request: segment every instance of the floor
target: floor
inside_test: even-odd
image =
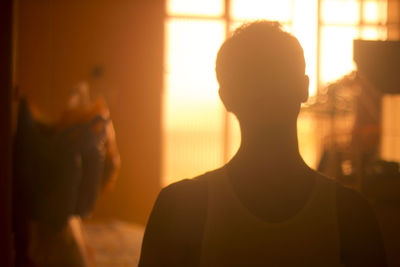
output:
[[[133,267],[138,265],[139,258],[142,239],[143,238],[144,228],[139,225],[130,224],[119,221],[114,221],[112,222],[104,223],[96,222],[84,223],[83,230],[84,230],[84,234],[97,267]]]

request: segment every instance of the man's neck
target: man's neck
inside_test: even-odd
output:
[[[245,172],[250,175],[252,174],[261,177],[266,175],[270,176],[278,173],[281,179],[285,177],[290,178],[296,174],[306,171],[308,168],[301,157],[298,148],[297,131],[295,125],[290,129],[281,130],[277,129],[262,129],[242,130],[242,140],[240,148],[235,156],[229,164],[230,168],[236,172]]]

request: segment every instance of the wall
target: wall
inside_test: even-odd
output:
[[[114,190],[101,196],[95,212],[95,218],[115,218],[144,224],[160,187],[160,110],[162,82],[163,36],[163,21],[164,5],[162,0],[116,0],[112,1],[102,0],[19,0],[17,79],[20,93],[37,105],[48,118],[55,119],[63,109],[71,88],[80,81],[88,81],[93,94],[104,94],[108,102],[115,128],[122,161],[120,174]],[[98,66],[104,71],[100,78],[91,77],[91,71]]]

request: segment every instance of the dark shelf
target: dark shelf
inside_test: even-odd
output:
[[[359,40],[353,40],[353,58],[357,65],[358,72],[367,78],[371,82],[374,87],[383,93],[390,94],[396,94],[400,93],[400,41],[381,41]]]

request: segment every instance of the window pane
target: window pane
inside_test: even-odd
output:
[[[283,21],[290,21],[291,17],[292,7],[290,0],[278,0],[280,1],[272,0],[231,0],[231,12],[233,19],[238,20],[246,20],[263,19]]]
[[[306,62],[306,74],[309,76],[310,80],[309,94],[312,95],[316,94],[316,71],[317,53],[316,55],[317,47],[317,1],[312,1],[294,0],[294,14],[292,26],[293,30],[293,34],[297,37],[303,48]]]
[[[163,118],[164,126],[163,185],[168,184],[178,178],[192,177],[210,169],[216,168],[222,164],[223,156],[223,108],[218,95],[218,87],[215,76],[215,58],[219,47],[223,40],[225,27],[223,22],[206,20],[187,20],[171,19],[166,22],[166,64],[164,106]]]
[[[387,35],[386,30],[382,27],[381,27],[366,26],[361,28],[361,38],[367,40],[385,40]]]
[[[321,75],[322,83],[330,82],[335,80],[352,71],[355,67],[353,60],[353,39],[358,38],[358,31],[356,27],[334,26],[326,26],[322,28],[321,39]]]
[[[387,5],[386,1],[365,1],[363,4],[363,18],[364,22],[369,23],[385,23],[386,21],[386,11]]]
[[[322,6],[322,19],[323,23],[330,24],[355,24],[359,23],[360,19],[359,12],[360,5],[359,1],[353,0],[325,0],[321,2]]]
[[[167,0],[167,14],[172,15],[196,15],[219,16],[223,14],[224,8],[224,0]]]

